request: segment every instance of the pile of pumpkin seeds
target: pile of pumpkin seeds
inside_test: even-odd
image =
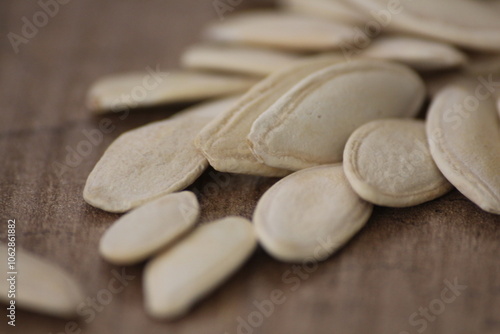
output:
[[[126,214],[110,227],[101,239],[100,252],[104,259],[118,265],[130,265],[148,260],[144,272],[145,308],[148,314],[160,319],[172,319],[181,316],[240,267],[259,244],[274,258],[288,262],[318,261],[326,259],[364,227],[375,205],[393,207],[409,207],[433,200],[455,188],[482,209],[500,215],[500,0],[425,0],[413,1],[357,0],[282,0],[279,9],[236,13],[205,28],[203,43],[187,49],[181,59],[182,69],[166,73],[160,84],[137,104],[119,99],[141,84],[146,73],[134,73],[103,78],[90,87],[88,107],[95,113],[118,111],[128,108],[207,100],[169,118],[122,134],[106,151],[89,176],[84,191],[84,198],[89,204],[106,211]],[[271,177],[283,177],[261,197],[253,215],[253,223],[242,217],[229,217],[198,227],[199,207],[196,195],[186,190],[210,165],[217,171]],[[328,248],[318,242],[322,237],[331,240]],[[66,302],[68,313],[76,306]]]

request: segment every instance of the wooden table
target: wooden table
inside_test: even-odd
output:
[[[16,328],[7,327],[3,310],[1,320],[2,333],[161,333],[316,333],[354,333],[395,334],[424,332],[441,334],[500,333],[500,217],[483,212],[455,190],[441,199],[414,208],[400,209],[377,208],[366,227],[338,253],[318,266],[312,268],[276,262],[260,249],[239,272],[197,306],[184,318],[171,323],[155,321],[144,315],[141,287],[142,265],[122,269],[108,264],[97,255],[99,237],[118,216],[91,207],[82,200],[82,190],[87,176],[107,146],[121,133],[152,121],[162,119],[181,108],[177,106],[133,113],[125,121],[113,116],[92,117],[84,106],[85,93],[90,83],[103,75],[121,71],[142,70],[149,66],[168,70],[177,66],[181,52],[199,39],[200,31],[207,21],[218,18],[212,0],[159,1],[99,0],[73,1],[61,6],[56,14],[15,52],[7,37],[9,32],[20,33],[26,16],[29,20],[41,10],[36,1],[3,0],[0,4],[0,26],[2,39],[0,53],[0,195],[1,241],[6,239],[8,219],[16,219],[18,244],[61,266],[78,278],[88,298],[101,298],[115,272],[125,270],[130,279],[122,292],[114,295],[107,305],[97,305],[95,310],[85,307],[85,314],[76,325],[65,321],[18,310]],[[193,187],[201,193],[203,221],[232,214],[250,217],[260,195],[277,180],[217,173],[209,169]],[[74,166],[60,176],[54,162],[62,163],[69,152],[85,139],[85,132],[96,128],[103,117],[109,117],[116,128]],[[278,289],[284,295],[271,306],[269,302]],[[245,0],[236,10],[253,6],[258,2]],[[455,283],[460,285],[455,292],[444,289]],[[269,306],[264,313],[256,304]]]

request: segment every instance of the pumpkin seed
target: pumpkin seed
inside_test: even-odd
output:
[[[208,162],[201,152],[194,146],[194,139],[201,129],[219,113],[223,112],[232,105],[238,97],[232,97],[208,102],[187,109],[166,120],[152,123],[125,133],[116,139],[105,152],[88,177],[84,190],[84,199],[90,204],[101,209],[112,212],[125,212],[170,193],[182,190],[196,180],[208,166]]]
[[[16,280],[17,291],[15,299],[15,306],[28,310],[49,315],[65,318],[71,318],[75,316],[78,305],[83,302],[85,297],[78,282],[64,270],[58,266],[23,249],[16,247],[15,251],[17,271]],[[8,298],[10,288],[9,283],[4,275],[2,280],[0,280],[0,301],[7,303],[11,302]],[[0,254],[2,261],[6,261],[9,251],[7,245],[0,243]]]
[[[256,246],[256,238],[252,224],[246,219],[239,217],[227,217],[227,218],[203,225],[190,234],[173,247],[156,257],[147,264],[144,274],[144,288],[146,309],[149,314],[157,318],[176,318],[184,314],[196,302],[214,289],[241,266],[252,253]]]
[[[196,138],[195,143],[203,152],[213,167],[219,171],[267,176],[285,176],[289,171],[266,166],[256,159],[248,146],[247,137],[254,121],[267,109],[292,87],[304,78],[313,73],[334,63],[344,61],[343,57],[331,55],[316,57],[298,62],[272,74],[248,91],[233,108],[222,114],[207,125]]]
[[[241,74],[245,74],[259,76],[266,76],[280,68],[300,59],[298,55],[269,49],[216,45],[200,45],[189,48],[182,57],[181,62],[185,68],[197,70],[210,70]]]
[[[483,99],[475,96],[475,91],[469,87],[456,85],[448,87],[439,92],[432,103],[427,118],[427,133],[432,155],[437,165],[446,178],[463,194],[473,202],[484,210],[493,213],[500,214],[500,155],[500,122],[497,112],[494,99],[490,98]]]
[[[465,64],[467,60],[466,55],[452,46],[447,44],[414,37],[396,36],[383,36],[373,41],[361,54],[363,56],[373,58],[396,61],[404,64],[421,71],[440,70],[461,66]]]
[[[190,102],[240,93],[245,91],[256,83],[256,79],[252,78],[215,74],[190,72],[166,72],[153,74],[149,73],[133,73],[114,75],[102,78],[92,85],[89,91],[87,101],[88,108],[97,113],[143,107],[147,107],[171,103]]]
[[[244,45],[270,47],[289,50],[315,52],[337,49],[341,47],[343,43],[349,42],[355,37],[355,30],[344,24],[324,19],[290,13],[260,11],[229,16],[225,21],[216,23],[208,27],[206,34],[207,39],[213,41]]]
[[[419,35],[443,41],[467,48],[482,51],[500,51],[500,12],[491,9],[486,1],[456,0],[438,0],[400,1],[391,3],[386,0],[354,0],[353,3],[359,6],[368,14],[374,15],[378,22],[388,30],[394,32],[400,32]]]
[[[317,261],[325,259],[352,238],[364,225],[371,215],[373,205],[361,199],[352,189],[343,172],[341,164],[314,167],[297,172],[286,177],[270,188],[259,201],[253,216],[253,220],[259,241],[266,250],[274,257],[280,260],[290,262]]]
[[[84,199],[90,204],[98,208],[111,212],[125,212],[167,194],[181,190],[188,186],[201,175],[208,165],[207,160],[196,148],[192,142],[194,138],[210,119],[188,117],[153,123],[125,133],[120,136],[111,144],[88,177],[84,191]]]
[[[443,195],[452,188],[451,184],[445,179],[435,164],[429,151],[425,129],[425,122],[418,120],[405,120],[392,119],[374,121],[366,124],[357,129],[348,140],[344,153],[344,170],[349,181],[353,188],[360,197],[372,203],[383,206],[398,207],[414,206],[434,199]]]
[[[359,25],[369,20],[370,18],[361,12],[348,1],[344,0],[281,0],[280,2],[284,9],[297,13],[315,16],[342,22]]]
[[[405,66],[376,60],[358,60],[348,63],[336,64],[312,74],[291,89],[266,111],[259,116],[252,126],[249,136],[250,146],[257,159],[269,166],[291,170],[298,170],[318,165],[338,162],[342,161],[344,147],[349,137],[356,128],[372,120],[390,117],[413,117],[418,113],[425,96],[424,84],[417,74]]]
[[[193,227],[199,215],[199,205],[194,193],[186,191],[167,195],[140,207],[123,216],[108,229],[103,236],[100,243],[100,254],[108,261],[118,265],[129,265],[142,261],[177,239]]]

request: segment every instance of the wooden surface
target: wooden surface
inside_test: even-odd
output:
[[[61,7],[58,14],[15,54],[6,37],[10,31],[20,33],[23,16],[31,17],[40,9],[35,1],[2,0],[0,4],[0,30],[2,38],[0,54],[0,198],[1,240],[5,240],[7,219],[16,219],[19,245],[64,267],[80,281],[87,296],[95,299],[113,278],[113,270],[122,270],[103,261],[97,254],[98,241],[105,229],[119,216],[91,208],[82,199],[82,190],[87,176],[107,146],[122,132],[167,116],[181,107],[162,108],[134,113],[124,120],[114,116],[92,117],[84,107],[85,92],[91,82],[105,74],[159,66],[165,70],[176,67],[182,50],[197,40],[203,24],[218,17],[210,0],[159,1],[99,0],[73,1]],[[184,318],[171,323],[155,321],[144,315],[141,289],[142,265],[126,268],[126,274],[136,277],[91,319],[89,314],[78,321],[76,333],[198,333],[356,333],[395,334],[424,332],[441,334],[500,333],[500,217],[484,213],[455,190],[442,199],[413,208],[403,209],[378,208],[363,231],[337,254],[307,273],[302,267],[276,262],[260,249],[235,276],[200,303]],[[193,187],[200,193],[204,221],[230,214],[250,217],[258,197],[276,180],[216,173],[210,169]],[[93,148],[89,154],[60,177],[53,162],[64,162],[69,147],[74,149],[85,137],[83,131],[95,129],[103,117],[111,118],[116,129]],[[66,321],[18,310],[16,329],[7,328],[5,314],[1,311],[1,333],[65,333]],[[282,290],[285,301],[260,318],[254,303],[269,299],[274,289]],[[452,302],[445,304],[439,301],[447,280],[467,286]],[[423,316],[417,315],[410,323],[410,316],[430,306],[439,312],[422,323]],[[238,328],[238,318],[255,324],[252,330]],[[237,10],[256,5],[256,1],[244,0]]]

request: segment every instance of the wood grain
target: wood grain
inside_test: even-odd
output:
[[[484,213],[455,190],[441,199],[410,209],[377,208],[363,231],[337,254],[317,267],[303,267],[274,261],[260,249],[238,273],[193,309],[187,317],[171,323],[154,321],[144,314],[141,287],[142,265],[126,268],[126,273],[134,277],[122,291],[92,313],[86,308],[87,314],[74,324],[61,320],[18,310],[17,328],[7,327],[3,310],[0,327],[2,333],[153,333],[360,333],[391,334],[412,333],[487,334],[500,332],[500,217]],[[134,112],[123,120],[118,116],[91,117],[84,107],[85,91],[93,80],[110,73],[143,69],[158,66],[163,69],[176,68],[181,51],[196,41],[204,24],[218,17],[210,0],[149,0],[70,1],[16,54],[8,42],[7,33],[22,31],[22,16],[32,17],[40,8],[36,1],[3,0],[0,4],[0,32],[2,36],[0,51],[0,215],[3,227],[9,219],[16,219],[19,245],[62,266],[79,280],[89,298],[102,297],[115,272],[123,269],[105,263],[97,254],[98,241],[105,229],[119,216],[91,208],[82,200],[82,190],[87,176],[102,153],[112,140],[125,131],[168,116],[183,106],[175,106]],[[209,169],[193,186],[201,201],[204,221],[232,214],[250,217],[260,195],[277,180],[219,173]],[[61,176],[53,162],[64,162],[70,149],[76,149],[85,137],[84,131],[96,129],[103,118],[109,118],[115,128]],[[447,282],[456,280],[467,287],[441,310],[439,301]],[[274,290],[280,290],[283,295],[271,314],[259,315],[256,304],[269,299]],[[423,323],[418,311],[433,306],[439,313]],[[236,10],[269,2],[245,0]],[[238,328],[241,319],[254,324],[254,328]],[[7,228],[1,227],[0,240],[5,240]],[[416,312],[417,326],[409,318]]]

